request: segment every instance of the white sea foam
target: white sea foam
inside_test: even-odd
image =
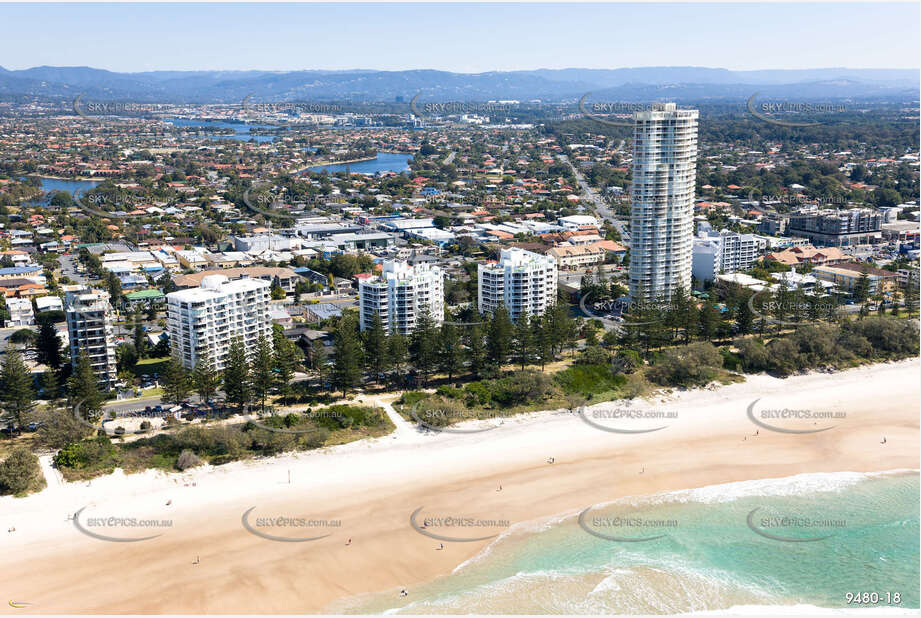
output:
[[[695,503],[712,504],[725,503],[754,496],[798,496],[824,492],[840,492],[861,482],[876,478],[921,472],[916,469],[895,469],[886,471],[863,473],[845,471],[830,473],[806,473],[792,476],[744,481],[704,486],[700,488],[668,491],[646,496],[632,496],[620,498],[596,505],[595,509],[617,504],[630,504],[655,505],[673,503]],[[453,569],[453,575],[484,561],[491,556],[500,543],[506,542],[512,536],[539,534],[578,516],[582,508],[548,517],[517,523],[502,533],[479,552]],[[664,568],[683,571],[685,565],[675,564],[661,564]],[[724,572],[717,577],[724,581],[730,575]],[[762,590],[751,590],[758,594],[767,594]],[[745,585],[736,580],[735,585]]]
[[[476,554],[458,565],[452,570],[452,574],[456,574],[466,568],[481,561],[491,555],[495,547],[500,543],[505,541],[510,537],[538,534],[552,529],[579,512],[575,511],[515,523],[501,533],[486,546]]]
[[[919,472],[916,470],[899,469],[880,472],[867,473],[849,472],[817,473],[805,473],[793,476],[752,480],[705,486],[698,488],[662,492],[648,496],[632,496],[613,500],[598,506],[627,503],[636,504],[691,503],[713,504],[730,502],[749,497],[766,496],[797,496],[825,492],[839,492],[864,481],[880,477]]]

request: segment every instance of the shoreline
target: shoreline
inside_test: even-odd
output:
[[[47,179],[80,182],[96,182],[101,184],[103,181],[112,177],[105,177],[101,179],[98,177],[64,177],[33,173],[30,173],[25,176],[30,176]]]
[[[624,497],[815,472],[918,470],[919,359],[915,358],[830,373],[818,372],[783,379],[751,374],[746,381],[712,390],[678,391],[623,405],[637,410],[674,409],[678,415],[663,431],[630,435],[602,432],[567,412],[539,412],[506,419],[490,431],[464,434],[420,433],[407,423],[386,436],[323,449],[172,474],[149,471],[128,477],[120,472],[85,483],[62,484],[51,479],[46,490],[23,499],[0,498],[1,523],[18,528],[6,541],[15,550],[0,572],[17,598],[36,604],[26,613],[292,613],[317,612],[349,597],[411,587],[449,573],[493,541],[448,542],[445,551],[436,551],[439,543],[409,526],[410,513],[422,506],[424,515],[462,515],[520,523],[539,520]],[[88,514],[169,518],[174,525],[159,538],[135,543],[106,543],[80,535],[65,516],[85,506]],[[757,438],[748,438],[757,428],[746,415],[746,407],[756,399],[772,406],[844,412],[833,430],[799,436],[762,430]],[[261,516],[286,515],[342,521],[340,529],[319,531],[330,536],[313,542],[274,542],[243,531],[240,517],[253,506]],[[885,409],[880,409],[878,392],[888,393]]]
[[[371,157],[365,157],[354,159],[339,161],[333,161],[322,163],[315,163],[303,169],[309,170],[316,167],[324,167],[334,165],[342,165],[361,162],[372,161],[376,160],[378,158],[376,154],[375,156]]]

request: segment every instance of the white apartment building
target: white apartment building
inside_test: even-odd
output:
[[[117,373],[112,315],[113,310],[109,302],[109,294],[101,291],[85,291],[67,292],[65,299],[65,311],[68,333],[71,363],[75,368],[81,352],[86,352],[94,371],[103,387],[109,389],[115,384]]]
[[[512,320],[516,320],[523,315],[541,315],[549,307],[555,303],[557,294],[557,262],[552,256],[546,256],[516,248],[501,250],[499,263],[479,264],[478,269],[478,305],[480,312],[490,313],[498,307],[500,303],[504,304]]]
[[[422,312],[427,312],[438,325],[443,321],[444,309],[443,272],[441,268],[427,263],[420,263],[411,267],[407,262],[395,261],[384,261],[381,276],[359,280],[360,318],[360,327],[363,332],[372,326],[375,314],[379,314],[385,329],[389,332],[412,333]]]
[[[678,110],[674,103],[655,104],[653,110],[634,113],[634,144],[629,281],[630,296],[635,299],[668,298],[679,288],[690,290],[692,268],[693,210],[696,174],[698,122],[699,111],[695,110]]]
[[[692,274],[699,281],[714,281],[717,274],[727,274],[746,270],[750,268],[766,245],[766,239],[753,234],[742,234],[726,230],[714,232],[708,222],[701,222],[698,228],[698,235],[693,242]]]
[[[172,354],[179,359],[186,368],[193,369],[202,352],[206,352],[214,368],[221,371],[224,367],[232,340],[240,338],[248,354],[253,351],[260,337],[265,337],[272,342],[272,331],[269,307],[270,295],[270,282],[258,279],[242,279],[231,281],[224,275],[210,275],[203,278],[199,287],[177,291],[167,295],[168,324]]]
[[[587,215],[571,215],[558,218],[558,224],[564,228],[564,229],[572,231],[581,229],[585,227],[593,227],[600,228],[601,224],[599,220],[593,216]]]
[[[300,241],[286,236],[267,234],[262,235],[246,236],[233,236],[234,249],[241,252],[256,253],[260,253],[268,250],[279,251],[287,251],[300,248]]]
[[[6,306],[10,316],[4,325],[5,327],[28,326],[35,324],[32,302],[26,298],[9,298],[5,300]]]

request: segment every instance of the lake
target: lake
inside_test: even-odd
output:
[[[329,172],[329,173],[350,171],[354,173],[368,174],[372,175],[381,172],[405,172],[410,170],[408,162],[412,159],[412,155],[407,154],[378,152],[375,159],[347,164],[334,164],[311,167],[307,170],[314,172]]]
[[[101,181],[77,180],[67,180],[61,179],[40,177],[41,186],[41,190],[46,194],[62,191],[67,192],[77,197],[81,196],[91,189],[101,184]],[[32,201],[28,203],[47,205],[50,201],[50,196],[37,201]]]
[[[212,139],[231,139],[243,141],[253,140],[259,143],[271,142],[275,140],[275,136],[267,135],[250,135],[251,128],[270,129],[279,128],[274,125],[256,124],[238,123],[215,120],[203,119],[192,119],[174,118],[166,120],[177,127],[211,127],[225,129],[230,129],[234,131],[234,135],[207,135]]]

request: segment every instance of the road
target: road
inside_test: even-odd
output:
[[[621,237],[621,243],[629,248],[630,242],[630,234],[625,225],[611,212],[603,198],[599,195],[589,186],[581,172],[572,164],[567,155],[558,155],[561,161],[565,162],[570,166],[583,194],[594,206],[598,215],[607,221],[614,225]]]
[[[59,255],[58,260],[61,270],[61,277],[66,276],[77,283],[85,285],[89,283],[88,279],[83,275],[79,274],[76,269],[77,261],[77,257],[73,254],[68,255]]]
[[[108,412],[114,411],[118,415],[127,412],[143,410],[146,406],[154,407],[158,405],[165,405],[160,397],[153,397],[138,400],[118,401],[114,401],[110,403],[104,404],[103,408],[108,416]]]

